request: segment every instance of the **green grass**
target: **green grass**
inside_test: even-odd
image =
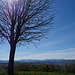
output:
[[[36,71],[32,72],[33,71],[29,72],[25,72],[24,71],[20,72],[15,72],[15,75],[75,75],[75,74],[65,73],[61,73],[49,72],[34,72]],[[0,72],[0,75],[7,75],[6,71],[2,72]]]
[[[15,75],[75,75],[75,74],[72,74],[68,73],[70,74],[64,73],[60,73],[48,72],[16,72]]]
[[[8,75],[7,72],[8,71],[3,71],[5,70],[1,71],[0,70],[0,75]]]

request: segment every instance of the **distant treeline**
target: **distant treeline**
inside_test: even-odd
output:
[[[68,64],[62,65],[51,64],[37,63],[19,63],[21,64],[16,64],[14,68],[16,72],[17,71],[37,71],[50,72],[56,72],[63,73],[61,72],[68,73],[75,73],[75,64],[67,65]]]
[[[37,71],[48,72],[52,72],[65,73],[75,73],[75,64],[68,64],[62,65],[52,64],[38,63],[15,63],[15,65],[14,70],[17,71]],[[8,64],[7,63],[4,63],[0,64],[0,72],[4,70],[8,70],[7,69]]]

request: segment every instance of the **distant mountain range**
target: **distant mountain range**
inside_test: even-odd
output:
[[[8,60],[0,60],[0,63],[8,63]]]
[[[75,64],[75,60],[71,60],[59,59],[52,59],[40,60],[27,59],[23,59],[21,60],[15,60],[15,62],[24,63],[40,63],[53,64],[63,65],[68,64]],[[8,60],[0,60],[0,63],[8,63]]]

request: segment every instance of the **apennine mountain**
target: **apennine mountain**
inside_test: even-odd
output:
[[[50,59],[40,60],[28,59],[23,59],[21,60],[15,60],[15,62],[24,63],[40,63],[53,64],[63,65],[68,64],[75,64],[75,60],[71,60],[61,59]],[[0,63],[8,63],[8,60],[0,60]]]

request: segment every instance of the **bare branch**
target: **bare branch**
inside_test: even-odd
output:
[[[0,30],[1,28],[0,33],[1,38],[2,36],[6,38],[8,41],[9,42],[13,41],[11,40],[13,39],[15,43],[15,44],[19,44],[20,42],[20,44],[24,42],[33,42],[34,40],[38,40],[38,41],[42,39],[42,38],[46,38],[45,36],[48,31],[51,30],[52,24],[53,24],[52,22],[54,18],[54,14],[52,12],[54,8],[52,6],[54,0],[15,0],[9,3],[9,2],[5,0],[1,0],[0,3]],[[2,5],[3,4],[5,5]]]

